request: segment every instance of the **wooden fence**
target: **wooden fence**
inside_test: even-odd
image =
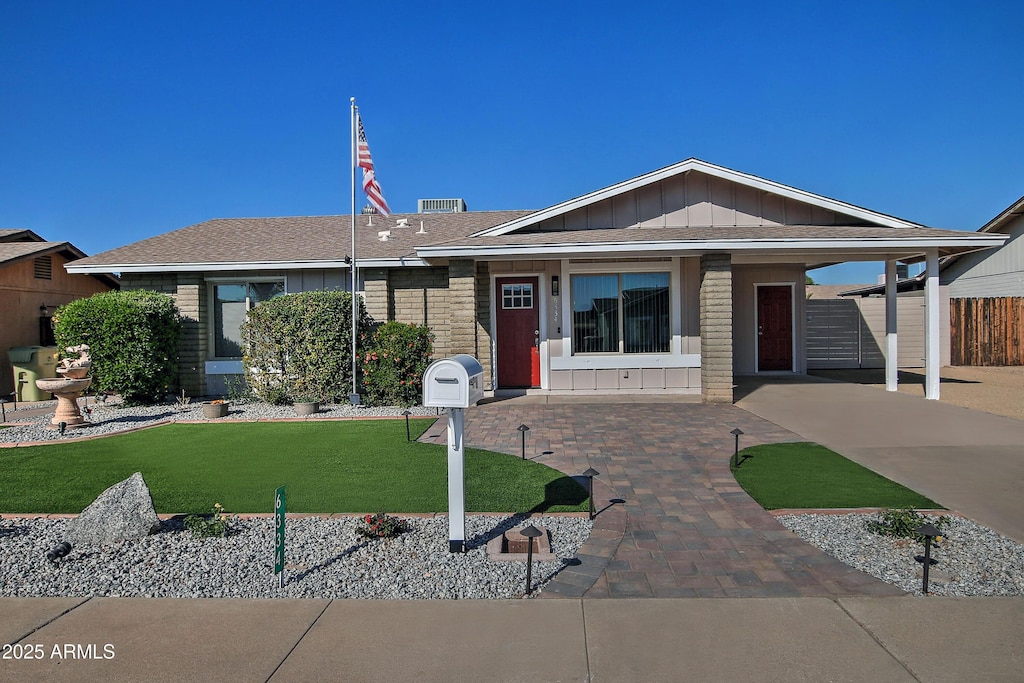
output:
[[[969,366],[1024,366],[1024,297],[1000,297],[996,298],[954,298],[950,300],[951,340],[951,364]]]

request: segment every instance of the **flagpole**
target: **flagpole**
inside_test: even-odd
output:
[[[352,320],[352,350],[352,391],[349,397],[351,405],[360,405],[360,399],[357,384],[357,329],[358,313],[357,290],[356,231],[356,178],[357,156],[357,126],[356,122],[357,110],[355,103],[355,97],[350,97],[351,107],[351,260],[350,264],[351,284]]]

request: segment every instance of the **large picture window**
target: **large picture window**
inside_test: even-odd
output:
[[[284,293],[284,281],[266,281],[264,282],[240,282],[215,284],[213,289],[214,327],[213,336],[214,358],[242,358],[243,341],[240,329],[248,311],[259,303]]]
[[[593,274],[576,274],[571,276],[573,353],[667,353],[671,351],[670,298],[670,275],[666,272],[650,273]]]

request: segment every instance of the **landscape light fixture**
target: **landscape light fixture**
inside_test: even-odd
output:
[[[740,428],[736,428],[730,432],[735,437],[734,458],[734,467],[739,467],[739,462],[738,453],[739,437],[744,433]]]
[[[595,511],[593,491],[593,478],[601,473],[592,468],[588,468],[583,474],[588,480],[589,515],[589,518],[592,522],[595,516]]]
[[[407,442],[411,441],[410,425],[409,421],[409,417],[412,413],[408,410],[404,410],[402,414],[405,418],[405,424],[407,436]]]
[[[63,421],[62,421],[58,423],[59,435],[64,435],[67,427],[67,423]]]
[[[526,595],[530,595],[532,591],[532,559],[534,539],[542,535],[544,533],[531,524],[521,531],[521,535],[528,537],[527,553]]]
[[[66,541],[63,541],[46,553],[46,557],[51,563],[56,565],[59,559],[68,555],[72,548],[71,544]]]
[[[929,592],[928,590],[929,576],[929,568],[932,562],[930,555],[931,544],[933,538],[941,536],[941,531],[932,524],[926,522],[915,529],[916,533],[923,535],[925,538],[925,553],[923,559],[923,578],[922,591],[926,596]]]
[[[526,434],[530,429],[526,424],[522,424],[517,428],[521,435],[521,449],[522,459],[525,460],[525,444]]]

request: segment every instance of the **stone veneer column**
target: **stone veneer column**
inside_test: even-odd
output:
[[[450,354],[465,353],[476,356],[476,303],[475,262],[471,260],[451,260],[449,264],[449,289],[448,294],[450,310]]]
[[[364,287],[364,302],[367,312],[376,322],[381,323],[389,321],[388,273],[387,269],[368,269],[363,271]]]
[[[488,262],[477,262],[476,267],[476,356],[484,368],[485,389],[492,390],[493,369],[491,352],[492,348],[491,319],[490,301],[491,297],[490,271]]]
[[[701,257],[699,303],[700,313],[701,361],[701,390],[704,403],[733,403],[733,336],[732,332],[733,312],[731,254],[708,254]]]

